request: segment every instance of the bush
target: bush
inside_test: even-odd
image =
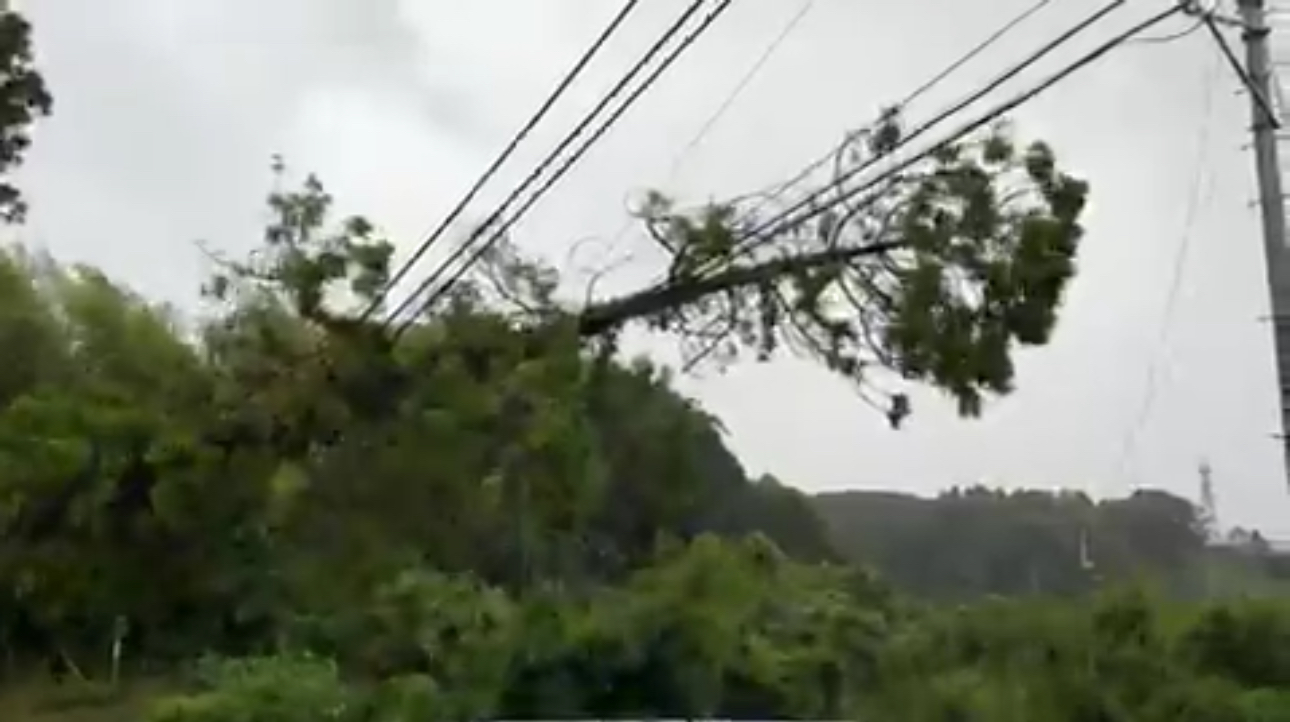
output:
[[[148,722],[342,722],[355,719],[361,706],[355,694],[341,680],[336,665],[329,660],[306,655],[265,657],[234,660],[203,660],[198,666],[196,678],[198,689],[192,694],[164,699],[156,705],[148,716]]]

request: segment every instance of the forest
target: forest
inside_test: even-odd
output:
[[[1278,595],[1290,588],[1290,553],[1272,547],[1257,530],[1220,529],[1206,510],[1188,500],[1157,490],[1141,489],[1124,498],[1093,501],[1080,492],[1004,491],[976,487],[952,489],[931,500],[900,493],[853,491],[821,494],[810,500],[840,556],[851,562],[872,567],[897,588],[928,598],[966,600],[992,595],[1019,596],[1083,595],[1103,585],[1146,584],[1173,598],[1194,599],[1236,595]]]
[[[955,488],[932,500],[883,491],[808,495],[769,475],[753,477],[729,451],[719,419],[673,389],[670,370],[617,352],[616,333],[635,324],[682,336],[706,320],[732,319],[721,348],[760,359],[795,350],[863,386],[879,366],[905,382],[937,386],[970,418],[1012,387],[1012,348],[1046,343],[1074,268],[1086,184],[1059,171],[1052,151],[996,130],[928,158],[925,169],[884,186],[878,227],[863,210],[784,235],[775,255],[733,253],[730,208],[680,212],[661,200],[640,222],[677,253],[667,282],[581,306],[557,299],[559,275],[503,239],[467,277],[398,334],[362,313],[389,285],[394,247],[365,218],[336,218],[324,184],[312,175],[270,194],[262,247],[244,258],[213,252],[201,310],[168,308],[91,268],[16,244],[0,254],[0,719],[22,722],[396,722],[477,719],[884,719],[900,722],[976,721],[1281,722],[1290,720],[1290,561],[1251,532],[1219,546],[1212,520],[1188,500],[1146,489],[1123,499],[1093,500],[1079,493]],[[17,13],[0,14],[0,166],[19,164],[33,123],[54,106],[33,61],[29,26]],[[1009,210],[1000,177],[1030,188],[1033,203]],[[11,222],[20,223],[25,199],[8,183],[0,191]],[[908,401],[892,393],[889,420],[898,428]]]

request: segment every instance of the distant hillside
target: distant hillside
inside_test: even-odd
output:
[[[1189,501],[1161,491],[1141,490],[1126,498],[1094,502],[1081,493],[1030,491],[1006,492],[979,488],[955,489],[934,498],[884,491],[850,491],[819,494],[810,499],[839,553],[850,561],[873,566],[897,585],[913,592],[936,597],[962,598],[990,594],[1069,594],[1086,592],[1103,581],[1149,579],[1176,594],[1191,596],[1214,593],[1265,591],[1290,578],[1290,560],[1265,545],[1243,543],[1218,549],[1208,544],[1210,534],[1200,513]]]

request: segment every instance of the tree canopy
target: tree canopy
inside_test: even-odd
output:
[[[1028,596],[1083,595],[1107,584],[1148,582],[1171,596],[1190,598],[1284,591],[1289,580],[1287,558],[1253,537],[1222,540],[1193,503],[1162,491],[1142,489],[1125,498],[1095,501],[1080,492],[1006,491],[976,487],[952,489],[932,499],[902,493],[853,491],[819,494],[810,503],[828,528],[840,554],[854,562],[875,567],[894,584],[910,592],[941,599],[971,599],[989,595]]]

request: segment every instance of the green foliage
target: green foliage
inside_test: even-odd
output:
[[[1048,343],[1065,288],[1074,275],[1089,185],[1061,171],[1051,148],[1039,141],[1020,149],[1010,130],[1002,125],[984,136],[968,138],[940,149],[932,159],[878,185],[870,194],[846,200],[843,185],[827,210],[767,221],[728,205],[683,214],[659,196],[651,197],[642,213],[656,241],[674,255],[668,283],[589,310],[593,316],[647,317],[656,328],[694,335],[701,344],[697,354],[732,358],[745,348],[764,361],[784,346],[807,354],[863,388],[872,388],[875,372],[883,369],[907,380],[926,382],[952,395],[964,416],[979,416],[986,396],[1010,392],[1014,375],[1013,347]],[[889,149],[891,140],[875,137],[869,148],[839,154],[839,173]],[[894,426],[909,412],[907,396],[893,394],[890,415]],[[899,132],[897,119],[888,117],[884,133]]]
[[[930,499],[888,492],[847,492],[823,494],[812,499],[813,508],[825,522],[840,553],[854,562],[872,565],[903,590],[939,598],[976,598],[990,594],[1042,596],[1084,594],[1106,583],[1149,581],[1176,595],[1191,597],[1254,593],[1282,594],[1287,577],[1276,567],[1280,556],[1266,550],[1211,546],[1199,512],[1189,501],[1161,492],[1141,490],[1128,497],[1094,502],[1081,494],[1025,490],[1006,492],[977,487],[950,491]]]
[[[261,722],[338,722],[355,719],[356,696],[341,682],[336,666],[329,661],[307,657],[273,657],[232,660],[205,660],[197,671],[199,690],[193,694],[165,699],[148,715],[148,722],[236,722],[242,720]]]
[[[0,13],[0,174],[6,174],[20,164],[30,144],[30,132],[32,124],[38,117],[47,115],[52,111],[53,99],[39,71],[34,67],[30,24],[18,13],[6,10]],[[0,217],[9,222],[21,221],[25,217],[26,205],[19,190],[9,182],[0,181]]]
[[[394,349],[342,309],[348,301],[322,289],[336,273],[279,274],[279,267],[327,266],[333,252],[349,258],[345,277],[383,272],[384,261],[366,265],[361,222],[325,233],[327,197],[315,184],[298,194],[277,195],[271,203],[285,227],[256,266],[220,261],[238,292],[222,296],[195,334],[176,323],[171,315],[86,267],[69,269],[15,250],[0,255],[0,292],[9,300],[0,319],[0,336],[16,342],[30,363],[0,370],[0,522],[9,542],[0,555],[0,580],[4,580],[4,644],[23,654],[104,660],[118,617],[128,617],[127,659],[182,656],[194,649],[272,652],[309,617],[370,626],[376,619],[341,612],[384,608],[372,590],[421,579],[420,572],[466,573],[513,591],[552,579],[579,585],[625,576],[648,561],[660,537],[691,538],[708,530],[739,538],[765,526],[758,519],[785,509],[781,542],[804,558],[830,555],[822,529],[797,492],[752,484],[727,450],[714,420],[670,389],[667,378],[643,361],[629,367],[586,357],[575,334],[548,326],[538,355],[531,352],[532,339],[506,317],[465,299]]]
[[[311,637],[313,648],[328,647],[338,663],[291,655],[205,665],[199,690],[160,703],[154,722],[231,722],[242,719],[293,720],[337,710],[401,721],[411,708],[431,719],[576,717],[750,715],[802,718],[841,715],[855,704],[848,681],[871,677],[879,640],[892,615],[889,598],[874,586],[849,584],[849,573],[800,565],[787,559],[763,538],[731,543],[707,537],[685,546],[662,549],[654,566],[638,572],[622,586],[583,593],[548,586],[520,599],[464,580],[423,573],[403,574],[373,594],[373,601],[335,620],[348,636]],[[340,714],[327,719],[361,719]]]
[[[161,704],[161,711],[218,709],[220,717],[158,717],[179,722],[236,722],[233,711],[263,706],[262,719],[296,719],[270,716],[283,699],[313,713],[340,703],[369,716],[346,719],[459,719],[468,714],[512,719],[615,718],[838,719],[864,717],[916,722],[948,719],[1074,721],[1087,720],[1284,720],[1286,679],[1283,639],[1290,612],[1285,603],[1189,608],[1133,591],[1100,594],[1091,601],[994,600],[968,607],[911,609],[871,581],[855,579],[852,573],[791,562],[760,538],[734,543],[706,538],[661,549],[655,562],[622,585],[581,595],[549,586],[505,605],[514,624],[488,644],[489,670],[468,664],[470,644],[458,645],[463,666],[414,663],[367,683],[339,682],[334,667],[325,664],[277,676],[232,679]],[[251,660],[249,668],[274,670],[297,659]],[[414,597],[451,598],[437,581]],[[455,657],[441,641],[446,622],[435,625],[433,648]],[[474,602],[489,591],[457,585]],[[466,608],[442,613],[459,620]],[[425,623],[409,621],[409,631]]]
[[[1091,606],[1065,603],[995,602],[937,617],[884,650],[879,697],[874,708],[879,714],[902,720],[976,719],[1058,720],[1105,719],[1148,720],[1251,720],[1271,711],[1276,688],[1238,682],[1227,668],[1197,666],[1181,651],[1198,623],[1193,613],[1172,610],[1166,605],[1135,594],[1106,595]],[[1290,613],[1283,605],[1280,615],[1284,620]]]

